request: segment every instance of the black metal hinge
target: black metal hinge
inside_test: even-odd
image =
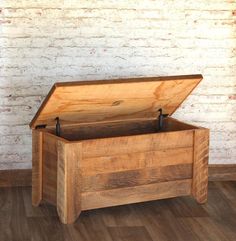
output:
[[[56,122],[56,135],[59,136],[60,136],[61,132],[60,121],[59,117],[57,117],[55,118]]]
[[[163,122],[164,118],[168,117],[168,114],[163,114],[163,111],[161,107],[158,111],[160,113],[158,119],[158,131],[161,131],[163,128]]]

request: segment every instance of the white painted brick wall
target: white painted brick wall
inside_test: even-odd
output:
[[[175,117],[185,121],[206,127],[211,128],[211,142],[210,163],[236,163],[236,0],[230,0],[141,0],[81,0],[51,0],[0,0],[0,134],[0,169],[31,168],[31,134],[28,124],[38,108],[41,102],[54,82],[63,81],[142,76],[174,75],[202,73],[205,79],[176,113]]]

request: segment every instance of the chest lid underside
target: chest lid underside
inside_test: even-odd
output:
[[[59,116],[61,125],[70,125],[103,122],[107,122],[131,120],[152,119],[157,118],[158,114],[158,109],[162,108],[164,113],[171,115],[181,104],[199,83],[202,79],[202,75],[186,75],[182,76],[152,77],[93,81],[83,81],[55,83],[34,117],[30,124],[31,129],[41,125],[55,126],[56,120]]]

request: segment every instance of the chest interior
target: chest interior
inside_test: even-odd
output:
[[[84,140],[106,138],[139,135],[158,133],[175,132],[187,130],[191,130],[198,129],[198,127],[180,121],[171,117],[167,117],[163,119],[163,124],[160,130],[158,119],[150,120],[139,120],[105,123],[99,123],[79,125],[65,126],[60,127],[60,137],[69,141],[80,141]],[[47,128],[44,130],[56,136],[57,136],[56,127],[52,127],[51,128]]]

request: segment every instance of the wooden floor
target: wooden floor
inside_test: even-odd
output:
[[[55,208],[49,205],[43,205],[38,208],[31,207],[31,187],[0,188],[0,241],[55,241],[75,241],[79,240],[84,241],[116,241],[199,241],[236,241],[236,182],[209,182],[209,200],[207,204],[200,206],[190,197],[186,197],[122,206],[82,212],[80,217],[74,225],[64,225],[59,222]]]

